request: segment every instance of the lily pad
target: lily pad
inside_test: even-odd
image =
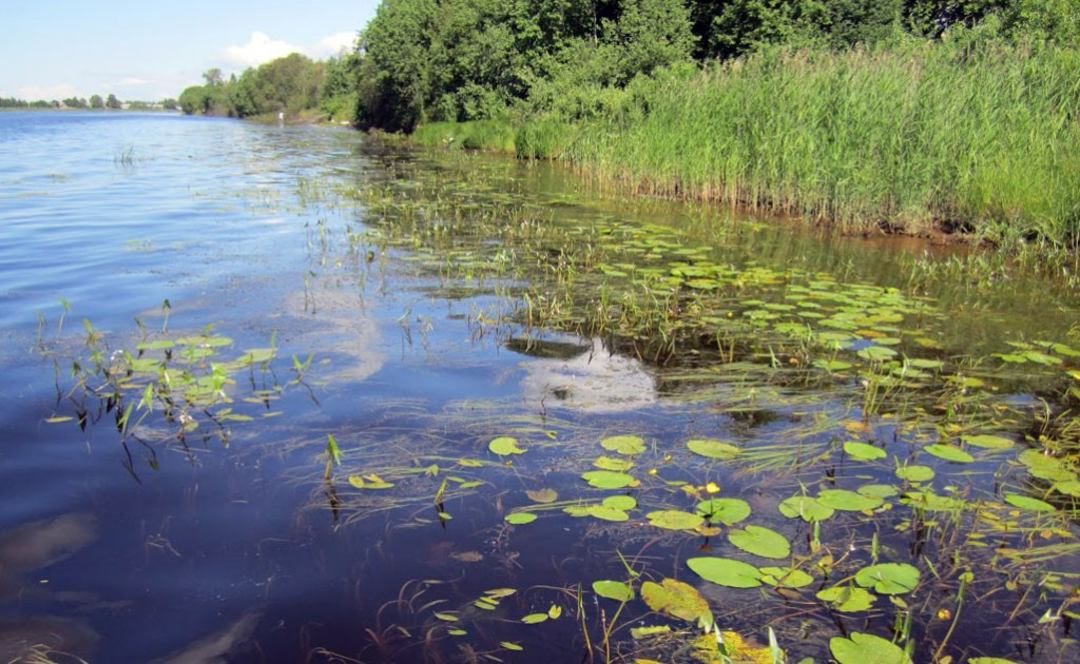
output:
[[[630,496],[617,495],[615,496],[609,496],[603,499],[602,505],[609,508],[627,511],[637,507],[637,500]]]
[[[701,515],[675,510],[662,510],[650,512],[646,515],[651,525],[661,528],[675,530],[691,530],[700,526],[704,523],[704,519]]]
[[[897,356],[897,351],[884,346],[872,345],[859,350],[856,354],[862,358],[871,361],[885,361],[893,358]]]
[[[799,494],[785,499],[778,506],[779,511],[788,518],[801,518],[807,522],[823,521],[831,517],[835,513],[834,509],[823,504],[813,497]]]
[[[634,467],[634,463],[628,459],[624,459],[602,456],[596,459],[593,463],[594,467],[604,470],[619,472],[627,471]]]
[[[537,624],[548,621],[549,617],[546,613],[535,613],[524,616],[520,621],[525,624]]]
[[[488,446],[490,451],[500,456],[523,454],[525,450],[519,447],[518,442],[514,437],[502,436],[494,439],[490,441]]]
[[[1000,436],[985,434],[962,436],[961,439],[966,444],[986,449],[1003,450],[1013,447],[1014,443],[1011,439]]]
[[[1060,459],[1042,454],[1038,450],[1028,449],[1018,454],[1018,460],[1025,465],[1032,476],[1051,481],[1068,481],[1076,479],[1076,474],[1063,464]]]
[[[598,470],[594,471],[588,471],[582,474],[582,478],[586,480],[592,487],[603,489],[618,489],[627,487],[636,483],[636,480],[630,475],[624,473],[611,471]]]
[[[731,530],[728,534],[729,541],[738,548],[749,553],[763,557],[778,559],[787,558],[791,552],[788,540],[781,534],[768,528],[754,525],[749,525],[742,529]]]
[[[641,437],[634,435],[618,435],[606,438],[601,441],[601,446],[606,450],[625,455],[634,455],[643,453],[646,449],[644,441]]]
[[[633,600],[634,596],[633,590],[625,583],[619,581],[609,580],[599,580],[592,583],[592,587],[595,593],[599,596],[621,602]]]
[[[974,461],[972,455],[954,446],[942,444],[932,444],[922,448],[927,452],[944,460],[956,463],[970,463]]]
[[[1044,501],[1035,498],[1013,493],[1007,493],[1004,497],[1005,502],[1016,507],[1023,509],[1040,512],[1053,512],[1057,509],[1052,505]]]
[[[842,585],[828,588],[818,592],[815,597],[826,602],[835,610],[846,613],[858,613],[869,609],[876,602],[876,597],[865,589],[848,585]]]
[[[912,482],[926,482],[932,480],[935,475],[934,470],[928,466],[918,465],[898,467],[895,472],[896,476],[900,479]]]
[[[902,563],[881,563],[864,568],[858,572],[855,577],[856,583],[865,588],[871,588],[881,594],[894,595],[907,593],[913,591],[918,584],[920,577],[920,571],[910,564]]]
[[[699,557],[688,559],[687,564],[691,570],[706,580],[719,585],[736,588],[749,588],[761,586],[761,572],[755,567],[747,563],[732,559],[717,557]]]
[[[505,521],[513,525],[525,525],[534,522],[537,518],[536,514],[529,512],[517,512],[506,515]]]
[[[855,441],[848,441],[843,444],[843,448],[845,452],[854,459],[861,461],[872,461],[886,458],[887,454],[884,450],[866,443]]]
[[[558,494],[555,490],[548,488],[533,490],[527,490],[526,494],[532,501],[543,504],[547,504],[555,502],[558,498]]]
[[[692,439],[685,444],[691,452],[709,458],[721,460],[729,460],[734,458],[740,454],[741,450],[735,445],[717,440],[711,439]]]
[[[713,523],[721,523],[729,526],[744,520],[751,514],[751,507],[746,501],[735,498],[714,498],[697,503],[696,512]]]
[[[863,664],[871,662],[875,664],[912,664],[912,660],[903,649],[889,641],[880,637],[865,633],[853,632],[849,638],[839,637],[830,638],[829,649],[839,664]]]
[[[614,522],[621,522],[628,521],[630,517],[626,511],[601,504],[602,505],[592,505],[587,508],[589,516],[603,520]]]
[[[860,486],[857,490],[859,494],[870,497],[884,499],[900,495],[898,490],[894,485],[878,484],[868,484]]]
[[[806,572],[801,570],[785,567],[763,567],[759,570],[761,573],[761,580],[766,584],[777,587],[792,588],[802,588],[812,584],[814,580],[812,576]]]
[[[659,583],[648,581],[642,585],[641,592],[642,598],[651,610],[680,619],[697,623],[705,629],[711,628],[713,620],[711,612],[707,601],[696,588],[686,583],[666,578]]]
[[[840,489],[827,489],[819,492],[816,500],[824,506],[843,511],[862,511],[871,510],[881,506],[884,501],[880,498],[866,496],[852,491]]]

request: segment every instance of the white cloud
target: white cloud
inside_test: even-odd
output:
[[[63,84],[49,85],[43,86],[35,85],[20,87],[17,91],[17,97],[26,100],[59,100],[79,96],[77,88],[72,84]]]
[[[303,52],[301,48],[284,41],[272,39],[264,33],[256,31],[252,33],[247,43],[241,46],[228,46],[224,52],[224,58],[230,64],[240,67],[249,67],[256,66],[277,58],[282,57],[294,52]]]
[[[125,87],[137,87],[149,85],[155,83],[155,81],[133,76],[129,76],[120,79],[117,83],[118,86]]]
[[[320,59],[339,56],[344,52],[351,51],[355,45],[356,37],[356,32],[339,32],[327,36],[322,39],[311,49],[310,54],[313,58]]]

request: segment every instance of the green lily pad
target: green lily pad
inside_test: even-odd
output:
[[[868,484],[858,487],[857,492],[862,495],[874,498],[886,499],[900,494],[895,486],[883,484]]]
[[[841,585],[828,588],[818,592],[815,597],[826,602],[835,610],[846,613],[858,613],[869,609],[875,603],[876,598],[873,594],[862,588],[848,585]]]
[[[1068,481],[1063,481],[1055,482],[1052,487],[1055,490],[1063,494],[1075,497],[1080,497],[1080,480],[1070,480]]]
[[[1007,493],[1004,497],[1005,502],[1016,507],[1028,510],[1040,512],[1053,512],[1057,509],[1052,505],[1044,501],[1035,498],[1013,493]]]
[[[651,525],[661,528],[675,530],[691,530],[700,526],[704,523],[704,519],[701,515],[675,510],[650,511],[646,516]]]
[[[758,556],[777,559],[787,558],[791,552],[788,540],[781,534],[768,528],[754,525],[749,525],[744,528],[729,531],[727,536],[730,542],[739,549]]]
[[[634,596],[633,590],[625,583],[619,581],[609,580],[599,580],[592,583],[592,587],[595,593],[599,596],[621,602],[633,600]]]
[[[831,517],[836,512],[833,508],[823,504],[813,497],[799,494],[785,499],[778,506],[779,511],[787,518],[801,518],[807,522],[823,521]]]
[[[814,579],[811,575],[802,570],[785,567],[763,567],[759,570],[761,573],[761,580],[766,584],[771,586],[797,589],[805,587],[813,583]]]
[[[529,512],[517,512],[506,515],[505,521],[513,525],[525,525],[534,522],[537,518],[536,514]]]
[[[887,640],[870,634],[852,632],[849,638],[839,637],[830,638],[829,648],[839,664],[864,664],[872,662],[876,664],[912,664],[912,660],[903,649]]]
[[[913,367],[920,369],[932,370],[943,368],[944,364],[942,361],[929,359],[917,358],[908,359],[908,364]]]
[[[882,594],[893,595],[911,592],[918,584],[920,577],[920,571],[913,566],[905,563],[881,563],[864,568],[855,575],[855,582],[865,588],[873,588],[875,592]]]
[[[587,471],[581,475],[592,487],[603,489],[618,489],[627,487],[632,485],[637,481],[632,476],[624,473],[610,471],[599,470],[595,471]]]
[[[721,460],[729,460],[734,458],[740,454],[741,450],[735,445],[717,440],[711,439],[692,439],[685,444],[691,452],[709,458]]]
[[[538,624],[547,621],[550,617],[545,613],[535,613],[524,616],[520,621],[525,624]]]
[[[619,472],[624,472],[634,468],[634,463],[630,460],[604,456],[600,456],[593,463],[594,467],[604,470]]]
[[[589,515],[602,520],[614,522],[623,522],[629,520],[630,517],[626,511],[600,504],[602,505],[592,505],[587,508]]]
[[[1035,477],[1052,481],[1068,481],[1076,479],[1076,474],[1072,471],[1058,458],[1047,456],[1034,449],[1026,449],[1018,455],[1018,460],[1027,467],[1030,474]]]
[[[897,356],[897,352],[890,348],[884,346],[872,345],[859,350],[856,354],[862,358],[871,361],[885,361],[893,358]]]
[[[933,511],[955,511],[964,509],[968,504],[963,499],[946,496],[942,496],[929,491],[907,492],[901,500],[902,503],[915,508]]]
[[[548,488],[533,490],[527,490],[526,494],[533,502],[544,504],[549,504],[555,502],[558,498],[558,494],[555,490]]]
[[[691,570],[706,580],[719,585],[736,588],[749,588],[761,586],[761,572],[755,567],[747,563],[732,559],[716,557],[699,557],[688,559],[687,564]]]
[[[634,435],[619,435],[606,438],[601,441],[601,446],[610,451],[625,455],[633,455],[640,454],[646,451],[646,447],[644,441],[641,437]]]
[[[506,456],[511,455],[522,454],[526,451],[518,446],[518,442],[514,437],[502,436],[494,439],[490,441],[488,446],[490,451],[500,456]]]
[[[872,461],[886,458],[887,454],[884,450],[866,443],[855,441],[848,441],[843,444],[843,448],[845,452],[854,459],[861,461]]]
[[[954,446],[942,444],[932,444],[922,448],[927,452],[944,460],[956,463],[970,463],[974,461],[972,455]]]
[[[935,475],[934,470],[928,466],[918,465],[898,467],[895,472],[896,476],[901,479],[911,482],[926,482],[932,480]]]
[[[712,523],[721,523],[729,526],[744,520],[751,514],[751,507],[746,501],[735,498],[714,498],[697,503],[696,512]]]
[[[1018,664],[1012,660],[995,657],[975,657],[967,660],[969,664]]]
[[[882,505],[883,499],[862,495],[852,491],[840,489],[827,489],[819,492],[817,499],[820,504],[841,511],[864,511],[874,509]]]
[[[838,360],[831,360],[819,359],[812,362],[812,366],[832,372],[837,372],[846,370],[852,368],[853,365],[849,362]]]
[[[630,496],[620,495],[610,496],[603,498],[602,505],[609,508],[627,511],[637,507],[637,500]]]
[[[1000,436],[985,434],[961,436],[961,440],[965,443],[974,446],[986,449],[1001,450],[1009,449],[1013,447],[1014,443],[1011,439]]]
[[[711,612],[707,601],[696,588],[686,583],[671,579],[664,578],[659,584],[648,580],[642,585],[641,592],[642,598],[651,610],[680,619],[697,623],[707,630],[711,627],[713,620]]]

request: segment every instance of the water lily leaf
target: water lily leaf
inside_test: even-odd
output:
[[[890,595],[903,594],[913,591],[918,584],[920,577],[920,571],[910,564],[902,563],[883,563],[865,567],[855,575],[855,582],[865,588],[873,588],[877,593]]]
[[[737,588],[749,588],[761,586],[761,572],[755,567],[747,563],[732,559],[717,557],[699,557],[689,559],[686,564],[697,574],[706,580],[719,585]]]
[[[872,345],[859,350],[856,354],[862,358],[871,361],[883,361],[891,359],[897,356],[897,351],[884,346]]]
[[[797,588],[802,588],[812,584],[814,580],[812,576],[804,571],[787,567],[763,567],[759,570],[761,573],[761,579],[764,583],[774,587]]]
[[[555,502],[558,498],[558,494],[555,490],[548,488],[536,490],[527,490],[526,494],[532,501],[543,504],[547,504]]]
[[[553,603],[549,608],[547,612],[548,617],[553,620],[557,619],[562,616],[563,610],[561,606]]]
[[[970,454],[954,446],[942,444],[932,444],[922,448],[927,452],[944,460],[956,463],[970,463],[975,460]]]
[[[139,350],[146,351],[163,350],[172,349],[175,345],[174,341],[166,339],[138,343],[135,347]]]
[[[518,442],[514,437],[502,436],[494,439],[490,441],[488,446],[490,451],[500,456],[523,454],[525,450],[519,447]]]
[[[626,511],[600,504],[602,505],[592,505],[587,508],[589,516],[591,516],[602,520],[614,522],[621,522],[629,520],[630,517]]]
[[[788,518],[802,518],[805,522],[823,521],[831,517],[836,512],[833,508],[823,504],[813,497],[799,494],[788,498],[782,501],[778,506],[779,511]]]
[[[868,484],[858,487],[857,492],[862,495],[874,498],[886,499],[900,494],[898,489],[892,485],[878,484]]]
[[[1013,493],[1007,493],[1004,497],[1005,502],[1016,507],[1033,511],[1044,512],[1052,512],[1056,511],[1056,507],[1046,502],[1035,498]]]
[[[449,635],[456,636],[464,636],[468,634],[466,630],[456,628],[452,629],[448,629],[447,632]]]
[[[537,519],[537,515],[535,513],[527,512],[517,512],[506,515],[505,521],[513,525],[525,525],[533,522]]]
[[[1024,352],[1023,355],[1026,359],[1028,361],[1046,366],[1060,365],[1064,362],[1060,358],[1037,351],[1030,350]]]
[[[933,469],[927,466],[919,465],[912,465],[898,467],[895,472],[896,476],[900,479],[912,482],[926,482],[932,480],[935,475]]]
[[[843,444],[843,448],[845,452],[854,459],[862,461],[871,461],[885,458],[887,454],[884,450],[866,443],[855,441],[848,441]]]
[[[515,651],[523,651],[524,649],[521,645],[514,642],[505,641],[501,641],[499,645],[508,650]]]
[[[622,472],[630,470],[635,465],[630,459],[623,459],[601,456],[596,459],[593,463],[594,467],[604,470]]]
[[[832,609],[846,613],[855,613],[867,610],[875,603],[876,597],[865,589],[847,585],[829,587],[819,592],[815,596],[821,600],[829,603]]]
[[[599,596],[621,602],[633,600],[634,596],[633,590],[625,583],[619,581],[609,580],[599,580],[592,583],[592,587],[595,593]]]
[[[609,508],[625,511],[633,509],[637,507],[637,500],[630,496],[618,495],[614,496],[609,496],[603,499],[602,505]]]
[[[839,664],[862,664],[872,662],[876,664],[912,664],[912,660],[903,649],[887,640],[870,634],[852,632],[849,638],[839,637],[830,638],[829,648]]]
[[[459,616],[454,612],[446,611],[448,612],[434,612],[434,617],[439,620],[447,622],[455,622],[459,620]]]
[[[735,458],[741,451],[737,446],[713,439],[692,439],[685,444],[691,452],[703,456],[714,459],[725,460],[729,460]]]
[[[961,437],[962,441],[967,444],[986,449],[1003,450],[1013,447],[1014,443],[1011,439],[1000,436],[985,434],[967,435]]]
[[[686,583],[665,577],[659,584],[649,581],[644,583],[641,590],[642,598],[651,610],[680,619],[697,623],[707,629],[712,627],[712,615],[707,601],[696,588]]]
[[[636,484],[636,479],[626,473],[600,470],[595,471],[587,471],[581,475],[592,487],[603,489],[618,489],[627,487]]]
[[[1075,497],[1080,497],[1080,480],[1072,480],[1068,481],[1060,481],[1053,484],[1052,488],[1061,493]]]
[[[746,501],[735,498],[714,498],[697,503],[696,512],[713,523],[721,523],[729,526],[744,520],[751,515],[751,507]]]
[[[812,362],[812,366],[832,372],[837,372],[846,370],[852,368],[853,365],[849,362],[838,360],[831,360],[819,359]]]
[[[651,525],[661,528],[675,530],[691,530],[703,524],[705,519],[702,516],[676,510],[664,510],[650,512],[646,515]]]
[[[883,503],[883,499],[862,495],[852,491],[840,489],[827,489],[819,492],[817,499],[820,504],[840,511],[863,511],[875,509]]]
[[[764,527],[753,525],[749,525],[744,528],[729,531],[727,536],[729,541],[738,548],[749,553],[763,557],[778,559],[787,558],[791,552],[787,538],[775,531]]]
[[[576,506],[569,506],[564,508],[563,512],[574,518],[589,517],[589,508],[586,506]]]
[[[917,358],[913,358],[908,360],[909,365],[916,368],[930,370],[939,369],[943,368],[944,364],[942,361],[929,359]]]
[[[646,447],[644,441],[641,437],[634,435],[619,435],[606,438],[601,441],[601,444],[606,450],[625,455],[633,455],[640,454],[646,451]]]
[[[1026,449],[1018,455],[1018,460],[1025,465],[1032,476],[1051,481],[1068,481],[1076,479],[1076,474],[1066,467],[1059,459],[1045,455],[1034,449]]]
[[[546,621],[550,618],[547,613],[534,613],[524,616],[520,621],[525,624],[538,624]]]
[[[996,657],[975,657],[967,660],[969,664],[1017,664],[1012,660]]]
[[[964,509],[968,504],[963,499],[946,496],[942,496],[928,491],[920,491],[918,492],[909,492],[903,495],[901,502],[912,507],[932,511],[955,511]]]

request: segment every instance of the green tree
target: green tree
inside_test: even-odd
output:
[[[105,106],[105,100],[99,95],[95,94],[90,97],[89,102],[91,109],[103,109]]]
[[[118,100],[114,94],[109,94],[105,102],[106,107],[110,109],[118,109],[122,108],[122,103]]]

